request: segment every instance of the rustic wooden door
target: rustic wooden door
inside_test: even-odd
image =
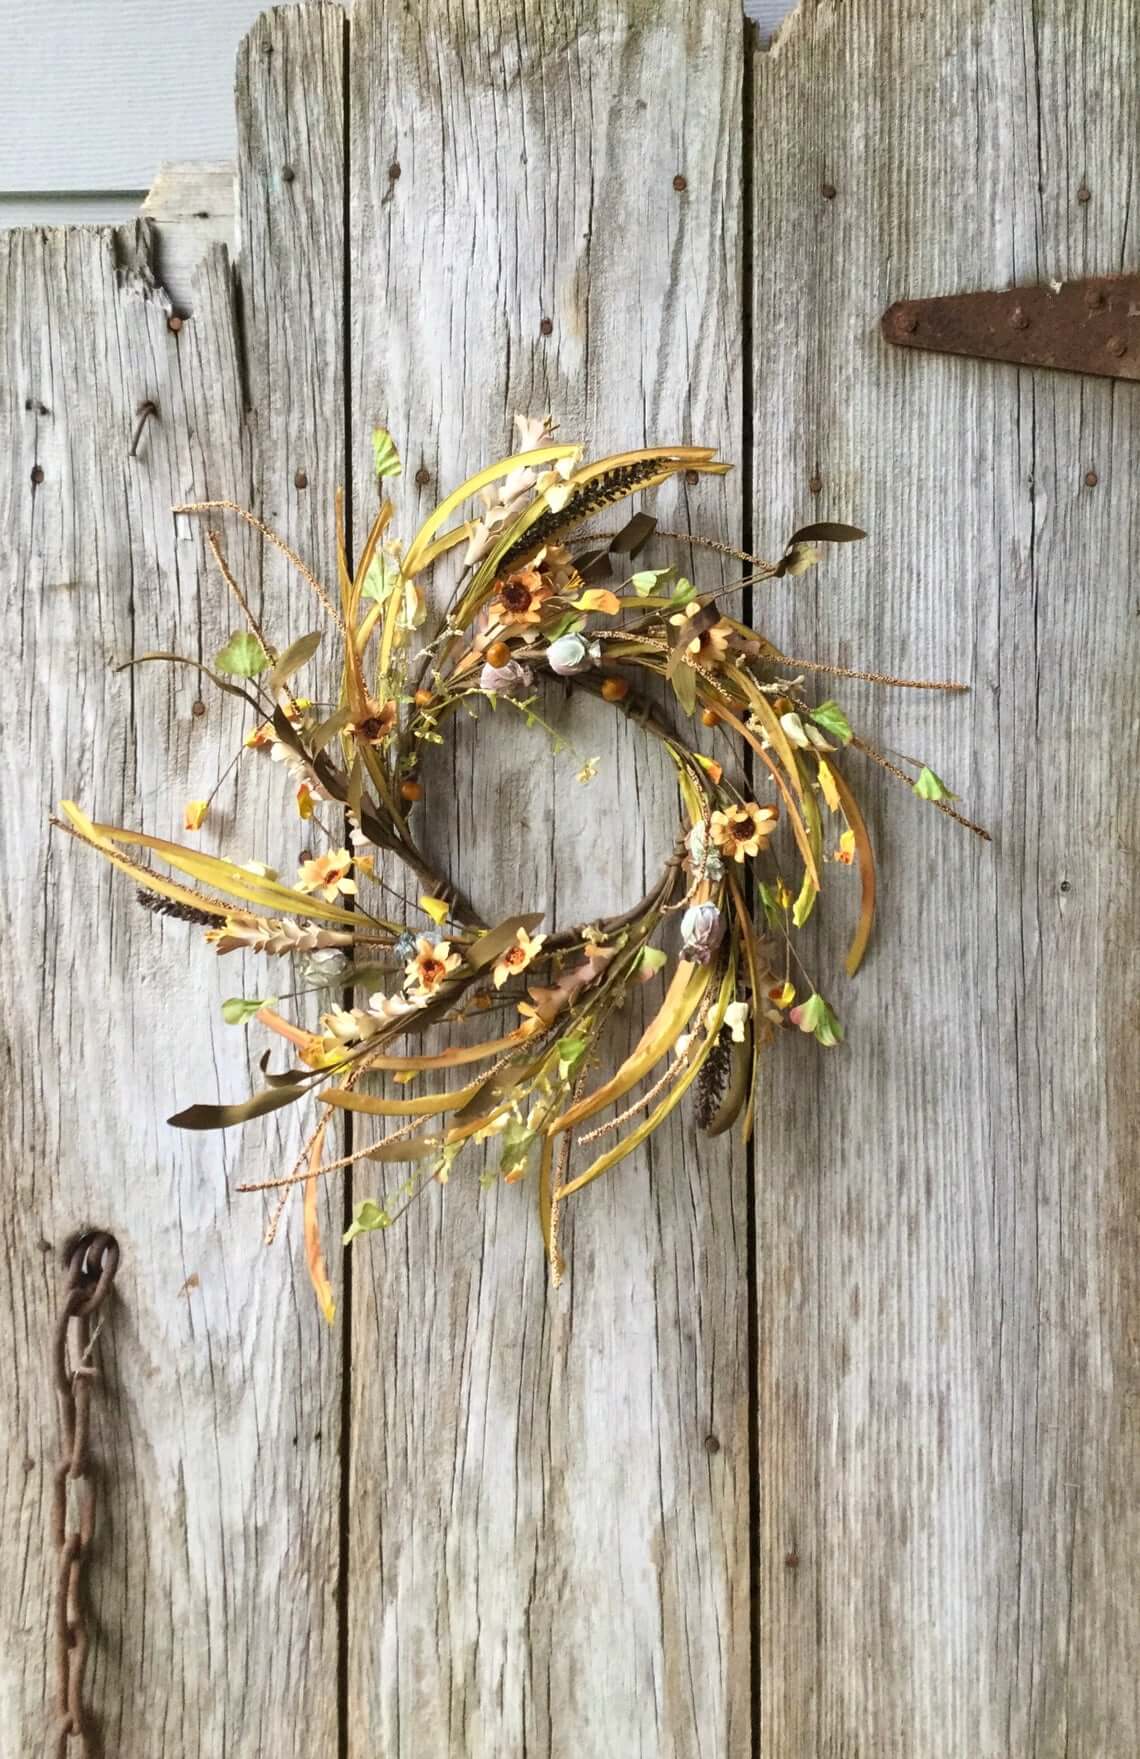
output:
[[[8,925],[0,943],[8,1040],[0,1332],[10,1414],[3,1468],[3,1750],[37,1752],[45,1740],[54,1407],[47,1359],[62,1240],[88,1222],[114,1228],[125,1255],[101,1347],[100,1526],[90,1573],[91,1687],[107,1755],[551,1756],[1126,1759],[1140,1748],[1136,1017],[1138,392],[1131,386],[888,350],[876,321],[891,299],[1137,267],[1138,17],[1126,0],[806,0],[770,53],[746,43],[736,0],[355,4],[267,12],[238,63],[240,243],[204,257],[185,310],[171,309],[145,228],[12,233],[0,239],[0,551],[8,680],[3,826]],[[789,654],[972,681],[967,701],[852,693],[887,745],[930,752],[996,838],[986,849],[871,778],[885,904],[874,957],[843,999],[847,1046],[826,1058],[781,1045],[753,1157],[677,1128],[574,1206],[569,1283],[551,1293],[526,1196],[455,1180],[395,1233],[332,1255],[342,1311],[332,1332],[318,1318],[292,1235],[262,1250],[266,1212],[231,1192],[240,1172],[280,1159],[289,1126],[238,1139],[178,1137],[161,1123],[175,1103],[242,1091],[254,1047],[218,1019],[218,971],[44,829],[61,793],[161,831],[217,773],[234,728],[188,676],[112,667],[152,648],[214,653],[229,623],[180,500],[223,494],[249,505],[331,576],[333,488],[344,482],[358,524],[370,500],[368,431],[383,419],[401,442],[409,507],[503,449],[513,413],[546,411],[601,450],[665,439],[707,441],[742,463],[733,479],[661,495],[662,522],[766,549],[809,516],[858,520],[871,541],[820,574],[757,594],[753,617]],[[513,889],[580,916],[636,882],[669,837],[668,780],[606,724],[586,723],[607,771],[588,800],[506,741],[474,776],[467,747],[433,778],[431,837],[461,849],[475,899]],[[279,558],[227,533],[242,579],[293,635],[307,625]],[[226,794],[227,835],[264,841],[256,802]],[[351,1189],[326,1193],[325,1235],[335,1239]],[[138,404],[157,406],[131,455]]]

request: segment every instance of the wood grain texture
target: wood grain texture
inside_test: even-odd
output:
[[[223,244],[232,251],[236,245],[236,175],[233,163],[210,164],[197,162],[161,164],[139,211],[154,224],[156,272],[178,313],[185,315],[191,310],[191,290],[195,272],[213,244]]]
[[[549,1293],[530,1188],[476,1189],[477,1165],[459,1164],[445,1193],[432,1188],[396,1232],[354,1247],[349,1749],[356,1759],[424,1753],[720,1756],[748,1751],[745,1172],[739,1154],[700,1142],[688,1116],[568,1208],[569,1281]],[[740,455],[739,270],[741,22],[736,5],[601,4],[356,6],[350,60],[353,463],[358,536],[374,504],[367,431],[377,421],[391,426],[406,460],[398,498],[400,531],[480,463],[512,449],[514,413],[552,414],[596,453],[658,441],[703,440]],[[552,692],[546,710],[604,768],[589,790],[573,780],[578,764],[498,713],[427,769],[423,836],[489,915],[540,906],[561,926],[642,891],[672,840],[676,801],[664,764],[607,711],[577,716]],[[733,538],[741,527],[740,480],[660,495],[661,522]]]
[[[1138,852],[1136,679],[1140,648],[1134,576],[1140,528],[1135,462],[1140,406],[1130,386],[889,350],[877,319],[892,299],[1133,268],[1138,260],[1136,10],[1114,2],[927,6],[914,0],[805,1],[775,48],[755,62],[756,524],[771,543],[806,515],[857,520],[871,539],[770,600],[770,630],[789,652],[904,673],[968,678],[968,701],[894,697],[852,684],[835,694],[887,744],[928,759],[996,835],[987,849],[875,774],[863,782],[883,863],[882,920],[866,972],[831,995],[850,1032],[845,1049],[820,1058],[795,1045],[796,1101],[769,1121],[758,1201],[762,1451],[760,1753],[1120,1759],[1140,1749],[1137,1462],[1138,1416],[1136,893]],[[837,965],[846,925],[830,910],[818,944],[823,969]]]
[[[110,820],[178,836],[183,800],[207,793],[247,727],[223,698],[195,717],[196,679],[153,666],[115,677],[113,664],[159,647],[209,657],[241,620],[206,561],[200,526],[170,515],[174,503],[224,495],[255,506],[327,569],[332,489],[344,448],[339,392],[343,170],[341,15],[328,9],[266,18],[253,36],[243,84],[244,333],[225,250],[213,247],[190,285],[191,318],[173,334],[170,299],[152,276],[149,229],[10,234],[3,240],[5,439],[3,570],[7,652],[22,655],[7,719],[16,742],[3,823],[10,924],[2,950],[10,1097],[4,1150],[7,1286],[2,1357],[13,1369],[10,1427],[20,1439],[3,1464],[5,1624],[0,1713],[5,1749],[35,1751],[42,1740],[49,1573],[45,1537],[55,1418],[46,1361],[57,1296],[56,1248],[82,1223],[110,1225],[124,1246],[118,1297],[101,1341],[109,1382],[95,1442],[107,1489],[90,1583],[97,1636],[90,1682],[107,1752],[126,1759],[193,1753],[330,1753],[336,1741],[340,1336],[328,1333],[285,1236],[270,1254],[260,1244],[268,1209],[231,1186],[291,1163],[297,1142],[292,1114],[232,1137],[183,1136],[163,1119],[187,1101],[240,1097],[257,1078],[252,1041],[219,1021],[221,995],[255,991],[265,971],[230,959],[223,970],[182,924],[160,924],[133,905],[129,888],[46,828],[46,812],[66,792]],[[297,633],[314,620],[297,585],[234,524],[223,532],[233,568],[275,630]],[[223,789],[200,840],[272,855],[288,799],[270,806],[261,780]],[[273,176],[289,133],[305,180],[283,217]],[[145,396],[158,405],[133,459],[127,456],[136,405]],[[293,488],[294,460],[305,463],[312,496]]]
[[[309,1669],[334,1668],[335,1442],[321,1444],[322,1415],[337,1386],[302,1271],[296,1282],[287,1255],[263,1256],[259,1208],[230,1201],[238,1144],[169,1131],[162,1120],[180,1104],[242,1093],[253,1073],[241,1035],[220,1024],[218,999],[242,984],[176,923],[161,923],[135,906],[128,886],[47,825],[47,813],[68,793],[108,819],[178,835],[183,800],[210,789],[242,729],[228,706],[194,717],[195,677],[152,665],[116,675],[114,665],[155,648],[213,654],[234,621],[206,579],[200,535],[170,516],[173,503],[251,481],[230,265],[217,249],[198,275],[194,318],[177,336],[168,329],[169,302],[150,274],[145,228],[10,234],[2,240],[4,445],[2,568],[6,652],[21,659],[9,671],[10,762],[2,827],[9,921],[2,948],[6,1068],[3,1345],[9,1435],[3,1463],[4,1630],[0,1722],[6,1751],[38,1751],[44,1740],[49,1572],[47,1506],[56,1439],[48,1360],[64,1239],[82,1225],[108,1225],[122,1241],[123,1265],[99,1347],[107,1378],[94,1436],[104,1493],[89,1587],[97,1637],[89,1680],[107,1753],[150,1759],[158,1752],[309,1751],[294,1735]],[[249,799],[227,787],[214,814],[231,834],[265,835]],[[270,1129],[241,1143],[244,1165],[288,1154],[288,1131]],[[133,459],[127,453],[138,400],[158,404]]]

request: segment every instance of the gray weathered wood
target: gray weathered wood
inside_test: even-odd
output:
[[[568,1207],[569,1280],[549,1294],[529,1187],[477,1191],[477,1165],[458,1165],[446,1192],[432,1188],[392,1236],[354,1246],[349,1733],[355,1759],[423,1753],[720,1755],[748,1750],[745,1176],[740,1155],[699,1142],[688,1117]],[[400,531],[479,463],[512,449],[514,413],[552,414],[596,453],[657,441],[704,440],[738,457],[741,401],[739,355],[740,15],[734,2],[655,10],[603,0],[569,7],[357,5],[351,43],[353,409],[356,532],[374,503],[366,435],[377,420],[392,426],[408,466],[399,486]],[[591,789],[502,711],[426,772],[424,837],[488,913],[538,905],[561,925],[641,891],[674,836],[674,786],[658,756],[606,713],[570,718],[555,693],[547,709],[604,768]],[[737,536],[742,493],[739,479],[660,496],[662,523]],[[356,1196],[370,1194],[380,1170],[356,1177]]]
[[[1007,0],[980,8],[875,0],[840,7],[806,0],[773,52],[756,60],[756,522],[769,544],[806,516],[850,517],[869,528],[870,542],[770,596],[770,629],[789,651],[890,671],[970,679],[969,700],[922,699],[837,683],[834,691],[880,742],[929,759],[996,834],[986,849],[889,782],[865,781],[883,866],[881,929],[865,973],[832,994],[850,1034],[841,1053],[785,1046],[782,1072],[797,1090],[772,1116],[759,1185],[761,1518],[761,1753],[1112,1759],[1140,1750],[1137,1463],[1136,982],[1138,628],[1133,574],[1140,536],[1136,466],[1140,403],[1129,386],[889,350],[877,317],[892,299],[1132,268],[1140,261],[1136,9],[1108,0],[1081,8]],[[825,970],[837,960],[845,925],[830,909],[818,951]]]
[[[104,1492],[90,1587],[99,1632],[89,1678],[108,1753],[149,1759],[158,1751],[310,1750],[293,1731],[311,1670],[335,1668],[335,1629],[319,1591],[278,1598],[283,1580],[323,1584],[335,1565],[336,1446],[318,1438],[336,1387],[336,1363],[323,1353],[304,1273],[261,1251],[262,1211],[230,1199],[236,1144],[170,1132],[162,1121],[179,1103],[243,1092],[251,1075],[241,1036],[219,1022],[218,998],[242,983],[176,923],[161,924],[133,905],[129,887],[45,822],[58,797],[70,793],[107,819],[178,835],[183,800],[208,791],[240,733],[236,715],[213,699],[196,718],[194,676],[149,666],[116,677],[114,665],[154,648],[212,654],[234,624],[231,610],[205,581],[201,536],[171,519],[172,503],[249,482],[252,468],[229,265],[219,249],[206,260],[195,288],[195,317],[177,336],[168,329],[169,303],[149,272],[145,228],[11,234],[3,239],[4,382],[3,599],[10,672],[8,788],[3,832],[8,916],[2,956],[10,1066],[5,1137],[3,1360],[13,1369],[3,1476],[3,1727],[5,1748],[30,1752],[43,1746],[50,1569],[46,1515],[56,1436],[48,1362],[63,1240],[84,1223],[111,1226],[123,1245],[119,1292],[98,1347],[108,1375],[94,1440]],[[225,790],[215,818],[255,846],[265,833],[248,797]],[[242,1142],[245,1165],[288,1155],[288,1129],[268,1129]],[[137,401],[149,395],[158,406],[133,459],[127,455]],[[314,1725],[329,1732],[331,1711],[314,1706]],[[265,1607],[272,1605],[275,1641],[267,1646]]]
[[[56,1251],[73,1227],[94,1221],[114,1228],[124,1247],[120,1294],[101,1341],[109,1383],[95,1438],[106,1487],[90,1590],[99,1632],[89,1679],[107,1750],[127,1759],[179,1752],[330,1752],[336,1743],[340,1335],[328,1334],[285,1236],[269,1254],[260,1243],[268,1208],[230,1193],[233,1182],[292,1161],[294,1121],[223,1138],[178,1135],[161,1121],[188,1100],[239,1097],[256,1075],[251,1046],[218,1019],[218,1001],[262,976],[215,960],[181,924],[160,924],[132,905],[129,888],[45,826],[56,797],[69,792],[106,818],[178,836],[182,801],[208,791],[246,727],[225,698],[194,717],[194,676],[148,667],[116,678],[113,664],[156,647],[210,656],[241,619],[206,566],[200,529],[169,514],[174,502],[223,495],[253,504],[327,571],[333,486],[344,447],[339,393],[342,176],[342,17],[330,8],[269,17],[254,34],[244,84],[245,287],[257,289],[240,328],[226,252],[214,246],[189,289],[192,318],[173,334],[170,301],[151,275],[148,229],[12,234],[3,239],[4,386],[3,577],[7,652],[24,656],[11,678],[9,782],[3,828],[10,922],[1,953],[13,1071],[4,1152],[4,1237],[10,1289],[0,1350],[16,1369],[3,1471],[4,1666],[0,1717],[6,1749],[36,1751],[43,1741],[49,1563],[45,1541],[54,1413],[46,1362],[57,1295]],[[298,587],[237,528],[225,528],[226,551],[274,629],[297,633],[314,621]],[[230,786],[220,797],[200,841],[273,854],[282,818],[263,790]],[[133,459],[127,456],[136,403],[149,396],[158,406]],[[287,144],[301,168],[284,212],[278,169]],[[252,394],[271,442],[258,453],[245,405]],[[292,486],[302,461],[312,489]]]
[[[162,164],[142,204],[140,212],[155,225],[156,240],[155,254],[156,272],[178,313],[186,314],[191,308],[191,288],[196,269],[213,244],[223,243],[232,251],[236,243],[236,176],[234,164],[208,164],[198,162]]]

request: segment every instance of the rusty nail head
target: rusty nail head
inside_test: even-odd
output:
[[[36,485],[41,484],[44,480],[44,472],[41,466],[37,464],[33,468],[31,472],[31,482]]]
[[[1018,304],[1014,309],[1011,315],[1010,321],[1013,327],[1020,330],[1024,330],[1028,328],[1030,324],[1030,319],[1024,311],[1022,307]]]
[[[837,192],[836,187],[831,183],[826,181],[820,184],[820,194],[824,199],[831,200],[835,198]]]
[[[673,179],[673,186],[674,190],[679,192],[684,191],[687,187],[687,180],[684,175],[678,173]]]
[[[1090,470],[1085,473],[1084,481],[1086,486],[1091,488],[1096,486],[1099,480],[1097,472],[1093,470]]]
[[[294,167],[290,164],[285,164],[282,168],[281,173],[282,181],[286,183],[291,183],[295,180],[296,174]]]
[[[294,479],[294,485],[297,490],[305,490],[308,486],[308,480],[307,473],[302,469],[298,469],[295,474]]]
[[[194,718],[202,718],[207,712],[205,702],[199,699],[193,702],[191,706],[191,713]]]
[[[401,166],[399,162],[395,161],[390,164],[388,171],[388,176],[391,182],[399,179],[401,175]]]
[[[714,1455],[720,1451],[720,1443],[718,1437],[714,1434],[710,1434],[705,1437],[704,1445],[706,1453],[710,1455]]]
[[[1121,357],[1126,351],[1126,345],[1122,338],[1118,336],[1113,336],[1108,339],[1105,346],[1108,352],[1115,357]]]
[[[431,479],[431,472],[424,466],[422,466],[416,471],[414,480],[417,486],[424,487],[430,483]]]
[[[183,327],[183,318],[176,314],[172,314],[167,321],[167,327],[170,332],[177,335]]]
[[[789,1569],[796,1569],[800,1561],[798,1550],[794,1548],[785,1555],[785,1567]]]
[[[813,475],[809,480],[808,486],[810,494],[817,495],[822,491],[822,479],[817,475]]]
[[[1082,204],[1087,204],[1091,198],[1091,193],[1088,187],[1082,183],[1077,192],[1077,200]]]
[[[544,317],[540,322],[540,334],[547,337],[553,333],[553,321],[548,317]]]
[[[689,470],[685,472],[685,483],[689,486],[695,486],[700,480],[698,471],[693,470]]]

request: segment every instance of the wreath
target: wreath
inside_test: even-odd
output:
[[[206,540],[244,621],[210,665],[167,653],[140,657],[194,668],[252,712],[239,754],[257,764],[319,843],[289,884],[272,868],[95,821],[67,801],[57,823],[128,875],[147,909],[201,926],[215,953],[251,952],[293,960],[294,976],[279,989],[324,999],[316,1030],[282,1014],[276,997],[230,997],[221,1006],[229,1024],[258,1023],[289,1045],[291,1065],[273,1073],[262,1056],[263,1086],[240,1104],[194,1104],[168,1121],[183,1130],[225,1129],[315,1095],[318,1116],[292,1169],[238,1189],[279,1191],[270,1239],[294,1185],[303,1184],[307,1262],[325,1317],[335,1309],[317,1224],[317,1180],[360,1160],[393,1165],[394,1190],[358,1203],[345,1239],[389,1226],[431,1181],[445,1183],[466,1144],[495,1142],[498,1168],[483,1181],[533,1179],[552,1280],[560,1277],[559,1206],[635,1150],[694,1088],[697,1124],[710,1134],[753,1129],[759,1056],[779,1031],[797,1030],[832,1048],[844,1037],[840,1022],[795,948],[831,864],[857,867],[861,900],[845,965],[856,972],[873,928],[876,871],[865,823],[843,767],[854,749],[979,835],[929,766],[886,756],[857,735],[835,699],[813,701],[804,679],[810,673],[952,692],[961,684],[896,678],[788,657],[725,609],[724,597],[760,580],[805,573],[829,545],[861,539],[858,528],[822,522],[794,532],[776,563],[689,533],[662,532],[645,512],[613,531],[581,530],[617,504],[682,472],[691,479],[728,470],[706,447],[650,448],[583,463],[581,446],[557,442],[549,421],[520,421],[520,450],[476,473],[438,504],[407,544],[394,537],[387,484],[402,473],[397,448],[385,429],[372,436],[380,506],[354,568],[345,548],[342,498],[337,501],[339,587],[333,593],[258,517],[226,500],[176,507],[176,514],[236,514],[286,555],[323,612],[323,625],[280,651],[234,577],[215,529]],[[636,905],[587,924],[543,930],[538,911],[484,923],[456,877],[435,872],[415,836],[423,757],[458,711],[494,707],[561,738],[538,709],[547,678],[606,702],[660,743],[675,769],[679,810],[676,841],[660,874]],[[704,591],[672,566],[637,566],[651,537],[743,561],[748,571],[725,588]],[[607,1029],[642,986],[657,981],[665,992],[632,1051],[605,1074]],[[342,680],[336,704],[308,700],[301,679],[328,636],[339,644]],[[424,579],[463,546],[457,584],[427,640]],[[341,1155],[325,1153],[331,1118],[345,1112],[369,1119],[381,1134]],[[413,875],[417,904],[392,915],[394,861]],[[460,1024],[508,1008],[512,1016],[472,1043]],[[212,801],[188,802],[184,829],[200,831]],[[724,737],[723,759],[709,755],[696,723]],[[438,1027],[446,1037],[399,1050]],[[414,1089],[442,1072],[440,1091]]]

